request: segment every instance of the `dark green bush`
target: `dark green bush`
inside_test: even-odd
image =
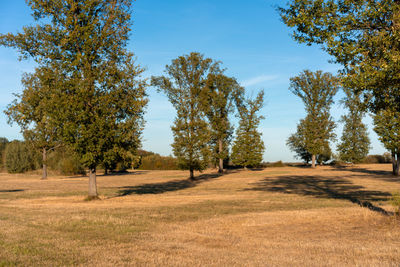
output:
[[[39,165],[38,162],[37,154],[35,153],[23,142],[15,140],[7,144],[5,150],[5,164],[6,168],[9,173],[22,173],[31,170],[33,170]]]

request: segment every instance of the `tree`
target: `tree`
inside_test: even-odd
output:
[[[172,130],[174,135],[174,142],[172,145],[174,154],[177,158],[179,168],[190,171],[190,179],[194,180],[194,170],[202,171],[207,167],[210,161],[210,149],[209,144],[211,137],[210,128],[206,120],[203,106],[204,100],[204,89],[210,74],[217,74],[221,72],[218,63],[209,58],[205,58],[201,54],[192,52],[188,55],[181,56],[173,60],[171,64],[166,66],[166,71],[167,76],[152,77],[152,84],[165,93],[177,112]]]
[[[140,79],[143,69],[135,65],[133,54],[127,51],[126,47],[131,27],[131,0],[87,0],[77,1],[57,0],[51,1],[31,0],[27,2],[32,9],[35,20],[43,22],[35,26],[23,27],[23,33],[0,35],[0,44],[17,48],[24,58],[31,57],[41,65],[56,66],[66,77],[63,83],[61,98],[64,104],[59,107],[60,119],[63,141],[74,149],[84,163],[89,169],[89,189],[88,198],[97,198],[96,171],[96,166],[103,161],[104,153],[113,149],[127,151],[140,145],[140,137],[143,127],[143,110],[147,102],[145,91],[146,85],[144,81]]]
[[[307,151],[306,142],[307,142],[306,135],[307,137],[306,130],[305,126],[306,124],[303,118],[297,126],[297,131],[288,138],[286,143],[292,151],[296,153],[295,157],[302,160],[308,164],[313,158],[311,153]],[[332,154],[329,143],[329,139],[322,143],[319,153],[315,155],[316,162],[320,164],[327,161],[331,158]]]
[[[400,111],[400,66],[399,62],[400,54],[400,1],[334,0],[291,0],[286,8],[278,8],[283,22],[290,27],[294,28],[293,36],[296,41],[310,45],[318,44],[333,57],[335,62],[343,65],[344,84],[351,88],[357,88],[365,94],[365,98],[371,110],[375,111],[390,106],[395,110]]]
[[[334,103],[333,99],[338,89],[338,79],[329,73],[323,73],[321,70],[314,73],[308,70],[305,70],[297,76],[290,79],[290,89],[293,94],[300,97],[304,104],[307,115],[306,118],[301,121],[301,132],[299,133],[302,138],[302,142],[306,151],[312,155],[312,167],[315,168],[316,156],[319,155],[325,154],[330,140],[334,140],[335,136],[333,132],[335,125],[330,115],[330,106]]]
[[[10,104],[5,112],[9,119],[9,123],[16,122],[20,127],[26,141],[35,149],[41,151],[42,155],[42,179],[47,179],[47,153],[52,150],[61,145],[59,137],[59,132],[60,126],[57,121],[57,109],[59,98],[56,87],[61,83],[58,82],[60,77],[55,71],[49,68],[44,67],[36,69],[35,73],[31,74],[25,74],[21,82],[25,88],[22,94],[18,95],[16,99]]]
[[[349,112],[347,115],[342,116],[342,121],[344,124],[343,133],[341,138],[341,142],[338,146],[339,156],[340,159],[347,162],[358,163],[362,161],[368,154],[370,147],[370,141],[369,139],[366,125],[362,121],[363,117],[365,116],[365,112],[362,106],[360,97],[360,93],[356,91],[349,88],[343,88],[346,95],[342,102],[347,108]]]
[[[378,135],[380,140],[386,148],[391,152],[392,158],[393,175],[399,176],[400,160],[400,113],[393,109],[388,107],[388,108],[380,110],[374,117],[374,130]]]
[[[143,116],[147,100],[145,91],[146,85],[145,81],[138,79],[144,70],[139,67],[136,67],[131,55],[127,57],[127,62],[120,61],[120,65],[103,73],[104,77],[99,77],[99,83],[97,88],[82,98],[80,93],[87,93],[79,88],[77,93],[65,97],[69,103],[76,103],[78,109],[67,107],[65,112],[63,132],[63,139],[80,157],[83,164],[89,168],[89,198],[97,198],[96,173],[96,166],[107,161],[110,155],[120,159],[126,159],[136,153],[136,150],[140,147],[141,141],[140,137],[143,130],[144,121]]]
[[[259,165],[262,161],[263,157],[263,153],[265,149],[264,144],[261,138],[262,134],[258,130],[259,124],[264,117],[257,114],[264,105],[264,91],[260,91],[256,98],[243,100],[239,98],[237,100],[238,111],[240,119],[239,126],[236,131],[236,138],[233,145],[231,158],[233,163],[236,165],[242,166],[245,168]]]
[[[231,78],[219,73],[215,74],[212,73],[208,75],[206,86],[203,89],[204,95],[200,98],[204,100],[203,107],[211,128],[212,142],[214,146],[215,157],[218,161],[218,172],[223,173],[223,161],[228,157],[229,149],[229,144],[231,140],[233,130],[228,116],[234,111],[234,102],[237,97],[243,90],[234,78]]]

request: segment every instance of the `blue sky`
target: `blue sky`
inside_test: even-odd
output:
[[[194,51],[203,53],[207,57],[222,61],[228,75],[235,77],[245,87],[249,95],[255,95],[258,90],[265,89],[266,103],[261,112],[266,118],[260,126],[266,148],[264,161],[294,161],[293,154],[285,145],[287,137],[296,130],[296,123],[305,116],[302,102],[288,91],[289,78],[297,75],[304,69],[329,71],[335,73],[339,67],[328,62],[329,56],[317,46],[310,47],[296,43],[290,36],[290,30],[281,21],[275,9],[275,5],[284,5],[287,1],[267,0],[253,0],[249,1],[229,0],[138,0],[134,3],[133,28],[129,49],[135,53],[139,64],[146,68],[145,76],[162,75],[165,65],[178,56]],[[143,137],[143,148],[165,155],[171,154],[172,134],[170,128],[176,113],[165,96],[157,93],[153,87],[148,89],[150,100],[145,118],[147,122]],[[3,110],[14,98],[13,93],[22,92],[20,81],[22,73],[34,70],[33,60],[18,61],[18,54],[12,49],[0,47],[0,109]],[[0,33],[16,32],[26,25],[33,23],[30,10],[26,5],[24,0],[0,0]],[[6,116],[1,112],[0,119],[1,135],[11,139],[21,139],[18,127],[8,125]],[[382,154],[385,150],[379,142],[376,135],[372,130],[371,119],[366,117],[365,121],[368,125],[373,148],[370,154]],[[336,103],[331,110],[336,122],[345,111]],[[337,134],[340,138],[342,128],[339,123]],[[340,92],[336,98],[337,102],[343,96]]]

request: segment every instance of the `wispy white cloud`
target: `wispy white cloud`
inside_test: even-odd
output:
[[[259,75],[261,76],[254,77],[250,79],[245,80],[241,82],[241,85],[245,87],[250,86],[256,85],[261,83],[278,79],[278,76],[276,75]]]

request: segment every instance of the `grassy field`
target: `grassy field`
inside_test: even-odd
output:
[[[87,191],[87,178],[54,176],[45,181],[40,180],[40,175],[18,175],[0,174],[0,266],[58,266],[81,265],[112,266],[138,265],[153,266],[171,265],[186,266],[264,266],[285,265],[317,266],[343,265],[392,266],[400,264],[400,223],[387,214],[394,210],[389,201],[392,192],[400,192],[400,179],[390,175],[390,165],[361,165],[345,168],[319,167],[315,170],[297,167],[271,168],[253,171],[232,171],[220,177],[211,170],[199,176],[196,182],[187,181],[188,172],[174,171],[137,171],[122,175],[97,176],[101,201],[84,201]]]

